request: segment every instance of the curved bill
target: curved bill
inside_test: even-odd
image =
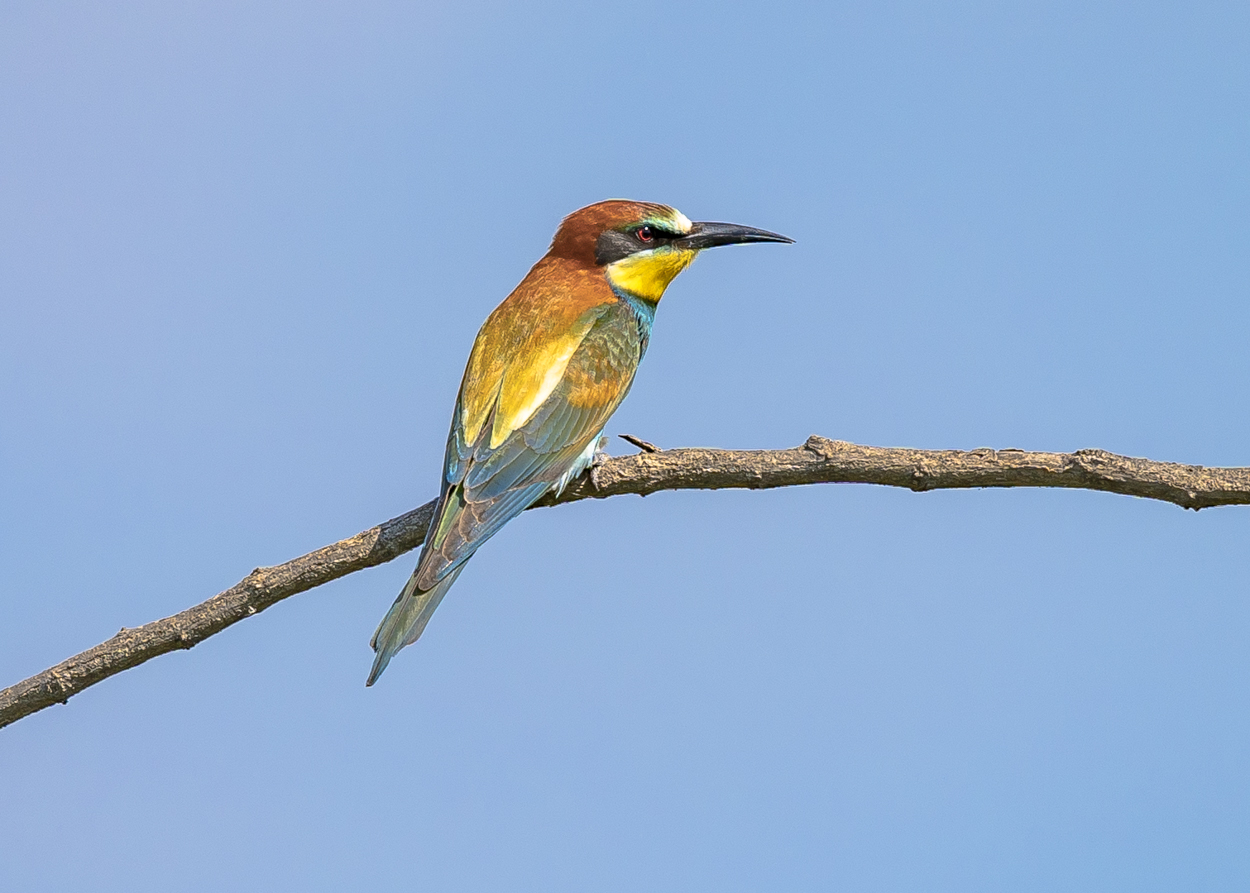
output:
[[[698,250],[726,245],[762,242],[793,243],[794,240],[779,234],[751,227],[734,224],[714,222],[694,222],[689,233],[675,242],[683,247]]]

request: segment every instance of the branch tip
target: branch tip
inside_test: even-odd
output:
[[[630,434],[620,434],[618,437],[633,445],[643,452],[648,453],[654,453],[661,452],[660,448],[649,442]]]

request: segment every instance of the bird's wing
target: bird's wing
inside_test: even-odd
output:
[[[638,330],[631,312],[613,304],[587,310],[577,323],[581,331],[573,347],[544,345],[527,355],[558,359],[559,370],[514,360],[493,383],[495,396],[478,420],[472,417],[466,393],[471,374],[467,373],[448,442],[443,495],[415,573],[420,589],[427,589],[461,565],[489,537],[554,486],[584,454],[629,389],[640,357]]]

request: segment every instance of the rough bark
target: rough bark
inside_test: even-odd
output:
[[[867,447],[812,436],[803,446],[785,450],[738,451],[709,449],[676,449],[608,459],[571,485],[561,496],[544,498],[540,507],[626,494],[644,495],[663,490],[739,488],[759,489],[817,483],[869,483],[925,490],[988,487],[1052,487],[1098,490],[1165,501],[1193,510],[1222,505],[1250,504],[1250,468],[1211,468],[1124,457],[1099,450],[1083,450],[1070,454],[983,449],[968,451]],[[123,629],[109,640],[0,692],[0,727],[68,698],[110,676],[171,651],[190,648],[206,638],[289,597],[361,569],[387,562],[421,545],[433,510],[433,501],[385,523],[275,567],[255,569],[234,586],[192,608],[134,629]]]

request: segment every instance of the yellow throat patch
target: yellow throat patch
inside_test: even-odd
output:
[[[608,265],[606,269],[608,280],[614,287],[628,292],[652,303],[657,303],[672,280],[693,261],[698,251],[666,247],[631,255]]]

